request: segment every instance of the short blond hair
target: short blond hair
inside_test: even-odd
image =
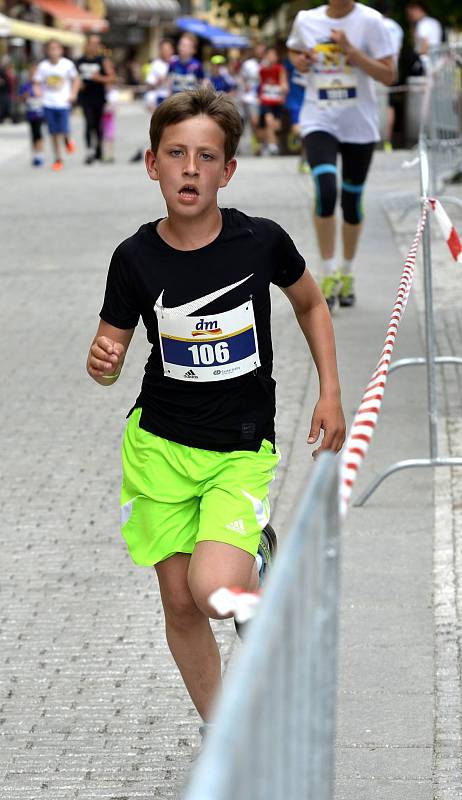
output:
[[[155,110],[152,115],[150,125],[150,138],[151,150],[156,154],[164,129],[190,118],[201,115],[207,116],[214,120],[224,132],[225,138],[224,149],[225,163],[229,162],[235,155],[243,130],[242,119],[233,102],[222,93],[214,90],[212,86],[206,85],[193,90],[177,93],[164,100]]]

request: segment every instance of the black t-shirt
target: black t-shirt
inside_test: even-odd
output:
[[[76,61],[76,66],[83,85],[79,93],[79,102],[83,105],[103,105],[105,101],[105,85],[102,83],[93,79],[94,74],[105,75],[104,60],[102,56],[98,56],[91,58],[84,55]]]
[[[275,383],[272,377],[272,359],[270,282],[284,288],[292,285],[304,273],[305,263],[288,234],[275,222],[262,218],[250,217],[235,209],[222,209],[222,230],[215,240],[206,246],[192,251],[180,251],[169,246],[157,232],[157,222],[144,224],[135,234],[120,244],[114,252],[109,269],[101,319],[116,327],[127,330],[136,326],[141,314],[152,349],[146,365],[140,394],[134,407],[142,407],[140,427],[164,438],[189,446],[217,451],[258,450],[264,437],[274,442]],[[217,318],[216,325],[194,316],[195,330],[188,335],[213,344],[195,346],[193,338],[173,337],[162,343],[180,348],[179,366],[181,380],[165,375],[155,305],[157,300],[167,313],[176,314],[177,307],[190,304],[194,311],[183,310],[182,322],[188,327],[193,314],[211,315]],[[237,358],[248,354],[249,337],[257,348],[260,365],[244,374],[224,379],[236,367],[209,360],[210,352],[221,362],[229,357],[228,346],[242,348]],[[235,314],[239,306],[248,314],[249,305],[253,308],[256,345],[248,324],[225,343],[220,343],[221,323],[227,311]],[[197,380],[200,348],[204,349],[206,365],[212,363],[220,369],[208,368],[212,380]],[[204,340],[203,326],[210,328]],[[181,359],[185,356],[192,359],[190,363]],[[215,298],[205,297],[215,292]]]

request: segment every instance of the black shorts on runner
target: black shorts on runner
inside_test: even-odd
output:
[[[271,113],[276,119],[280,119],[284,110],[282,105],[261,105],[259,113],[259,128],[266,128],[266,122],[265,118],[266,114]]]

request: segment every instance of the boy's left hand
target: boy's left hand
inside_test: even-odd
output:
[[[344,416],[340,400],[338,399],[326,399],[321,397],[317,403],[313,412],[309,436],[307,440],[308,444],[314,444],[319,438],[321,430],[325,432],[320,447],[313,451],[312,455],[315,459],[322,450],[330,450],[336,453],[340,451],[344,443],[346,434],[346,428]]]

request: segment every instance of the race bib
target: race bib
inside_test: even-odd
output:
[[[261,91],[261,101],[265,103],[273,103],[278,104],[282,103],[283,97],[282,87],[278,84],[272,84],[268,83],[263,85]]]
[[[343,108],[356,105],[357,101],[357,80],[355,72],[347,65],[345,55],[335,43],[324,43],[316,45],[314,49],[317,55],[314,78],[317,103],[319,107],[338,107]]]
[[[184,316],[156,305],[155,310],[157,316],[164,375],[175,379],[192,382],[201,382],[219,381],[242,376],[256,369],[260,364],[252,299],[248,299],[243,305],[229,311],[216,314],[197,316]]]
[[[51,74],[47,76],[46,81],[47,88],[53,91],[59,91],[63,87],[64,81],[63,77],[55,74]]]
[[[174,73],[172,89],[173,93],[179,93],[181,92],[195,89],[198,84],[198,79],[194,73],[183,75]]]

